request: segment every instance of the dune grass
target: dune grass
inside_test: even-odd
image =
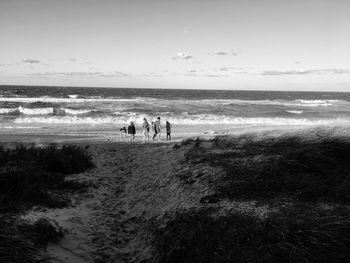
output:
[[[58,190],[83,187],[75,182],[66,180],[66,175],[75,173],[79,173],[93,167],[92,159],[82,149],[75,146],[65,146],[58,148],[52,145],[47,148],[40,149],[34,148],[27,148],[20,146],[12,150],[0,148],[0,208],[9,210],[19,208],[25,205],[41,204],[51,207],[61,207],[67,204],[67,200],[62,195],[61,199],[57,193]]]
[[[153,262],[166,262],[170,263],[183,262],[224,262],[247,263],[275,263],[279,262],[302,263],[316,262],[323,263],[334,262],[341,263],[350,262],[350,223],[349,216],[331,215],[319,215],[315,218],[306,212],[290,217],[290,212],[271,216],[265,221],[249,216],[240,214],[216,215],[216,209],[202,209],[200,210],[191,210],[175,214],[165,226],[156,228],[155,232],[156,252]]]
[[[155,252],[154,262],[223,262],[252,263],[277,263],[281,262],[302,263],[350,262],[350,211],[348,205],[350,201],[350,137],[291,135],[264,137],[257,135],[244,135],[235,137],[223,136],[207,141],[198,139],[185,141],[174,146],[174,150],[184,149],[183,168],[177,176],[188,188],[188,184],[211,189],[213,194],[197,199],[200,206],[175,213],[165,218],[157,219],[153,226]],[[265,218],[258,218],[255,214],[221,209],[220,205],[222,200],[226,202],[252,201],[270,208]],[[215,196],[215,202],[200,202],[205,198]]]
[[[91,157],[81,148],[74,146],[64,146],[60,148],[52,145],[46,148],[27,148],[23,146],[18,146],[14,149],[5,149],[0,147],[0,262],[29,262],[44,262],[45,260],[40,256],[39,249],[47,245],[47,243],[56,241],[63,236],[63,232],[52,222],[42,219],[32,224],[19,224],[17,219],[19,213],[29,208],[34,205],[38,205],[52,207],[62,207],[69,204],[69,200],[64,193],[69,190],[76,190],[84,188],[85,186],[72,180],[66,180],[66,175],[77,173],[81,173],[94,166]]]
[[[275,138],[264,138],[260,139],[243,136],[233,139],[217,138],[209,142],[210,146],[198,141],[193,141],[192,146],[186,154],[186,159],[189,163],[196,164],[206,163],[214,167],[220,167],[225,173],[211,179],[215,181],[215,190],[219,195],[233,199],[275,198],[281,195],[285,195],[303,201],[323,201],[350,202],[350,139],[338,138],[322,138],[314,140],[293,136],[287,136]]]

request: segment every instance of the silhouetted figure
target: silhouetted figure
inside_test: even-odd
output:
[[[171,140],[171,129],[172,125],[167,121],[166,122],[166,127],[167,141],[170,140]]]
[[[136,130],[135,126],[133,122],[130,122],[130,125],[128,127],[128,132],[130,139],[130,141],[134,141],[135,139]]]

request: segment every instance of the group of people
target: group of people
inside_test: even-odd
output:
[[[142,128],[143,140],[145,142],[149,142],[151,135],[153,140],[157,139],[159,141],[161,140],[161,136],[162,130],[161,128],[160,117],[156,117],[158,118],[154,122],[152,121],[150,125],[145,117],[143,120]],[[131,142],[135,140],[136,128],[134,122],[131,121],[128,127],[124,127],[120,129],[121,135],[127,136],[125,135],[128,134]],[[165,127],[166,131],[166,137],[167,141],[172,139],[171,138],[171,129],[172,125],[167,121]]]

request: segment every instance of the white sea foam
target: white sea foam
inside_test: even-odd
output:
[[[339,104],[350,104],[350,102],[346,101],[338,100],[305,100],[301,99],[295,100],[245,100],[235,99],[227,100],[223,99],[203,100],[186,100],[180,99],[176,100],[160,99],[145,97],[139,97],[126,99],[124,98],[109,98],[95,97],[79,98],[78,95],[69,95],[69,98],[41,97],[0,97],[0,102],[13,102],[32,103],[36,102],[57,103],[84,103],[103,102],[116,103],[120,102],[131,103],[150,103],[157,106],[174,104],[179,105],[183,104],[196,105],[200,104],[203,105],[231,105],[273,105],[288,106],[311,107],[327,107]]]
[[[287,110],[286,112],[294,114],[301,114],[304,112],[301,110]]]
[[[302,100],[298,99],[300,100],[290,100],[292,101],[286,100],[216,100],[215,103],[219,105],[221,104],[224,105],[250,105],[248,104],[257,105],[274,105],[285,106],[292,107],[290,106],[303,107],[327,107],[339,104],[350,104],[350,102],[346,101],[338,100]],[[208,103],[212,100],[207,100]]]
[[[19,108],[18,106],[18,111],[23,114],[28,115],[46,115],[51,114],[53,113],[53,109],[52,107],[48,108],[25,108],[20,106]]]
[[[63,108],[63,109],[67,114],[74,115],[79,115],[86,114],[91,112],[91,110],[83,109],[73,109]]]
[[[53,113],[54,108],[53,107],[39,108],[28,108],[20,106],[17,108],[0,108],[0,114],[7,114],[17,112],[21,114],[28,115],[52,115]],[[73,115],[79,115],[86,114],[90,112],[92,112],[92,110],[84,109],[77,109],[63,108],[59,108],[62,109],[66,114]]]
[[[260,126],[269,125],[281,126],[286,125],[321,125],[350,124],[350,118],[341,118],[319,119],[310,119],[288,118],[265,118],[261,117],[257,118],[246,118],[210,115],[205,115],[193,115],[190,117],[168,117],[162,119],[166,120],[175,125],[199,125],[203,124],[212,125],[228,124],[235,125]],[[141,126],[144,116],[150,121],[153,119],[150,116],[133,114],[129,114],[124,116],[118,116],[114,117],[110,116],[96,118],[88,117],[67,116],[59,117],[54,116],[46,117],[18,117],[13,121],[17,123],[40,123],[63,124],[124,124],[132,121]]]
[[[0,108],[0,114],[7,114],[13,112],[17,110],[17,108]]]
[[[57,103],[74,103],[95,102],[138,102],[142,101],[149,100],[148,98],[133,98],[129,99],[117,98],[103,98],[99,97],[81,98],[66,98],[44,97],[0,97],[0,102],[13,102],[32,103],[36,102]]]

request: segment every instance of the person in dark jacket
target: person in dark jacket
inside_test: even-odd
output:
[[[130,125],[128,127],[128,133],[130,137],[130,141],[134,141],[135,139],[136,130],[135,126],[133,122],[130,122]]]

